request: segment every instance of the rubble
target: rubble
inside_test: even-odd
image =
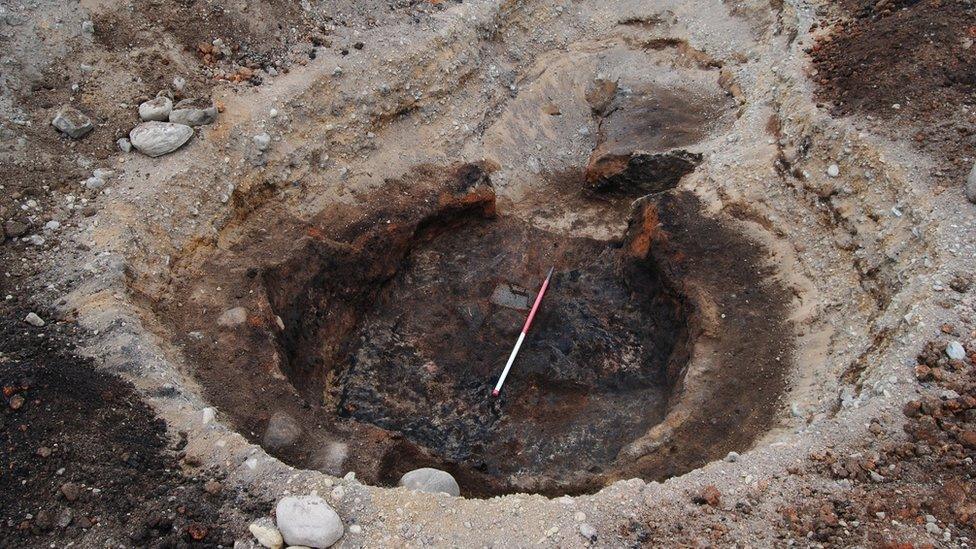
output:
[[[89,117],[76,108],[67,105],[60,108],[53,119],[51,123],[57,130],[73,139],[79,139],[94,130],[94,125]]]

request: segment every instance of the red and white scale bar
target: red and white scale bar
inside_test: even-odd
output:
[[[510,356],[500,377],[495,387],[492,392],[492,397],[499,397],[501,389],[515,359],[537,312],[544,295],[548,288],[554,270],[553,266],[548,273],[538,293],[535,301]]]

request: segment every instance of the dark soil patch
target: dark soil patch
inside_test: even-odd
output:
[[[813,79],[819,83],[818,97],[831,104],[833,112],[840,115],[863,114],[882,118],[886,124],[877,124],[877,129],[894,139],[903,139],[907,128],[918,147],[941,162],[938,171],[957,181],[963,180],[972,165],[976,143],[976,100],[973,95],[976,88],[976,6],[967,1],[935,0],[876,2],[872,0],[845,0],[839,4],[850,17],[837,23],[832,32],[809,50],[817,73]]]
[[[790,356],[789,295],[765,264],[766,250],[722,223],[702,216],[700,204],[690,195],[667,195],[637,208],[630,230],[618,241],[601,241],[550,234],[510,217],[495,217],[494,195],[486,174],[476,165],[422,167],[349,205],[337,205],[308,222],[292,219],[271,205],[255,212],[241,243],[227,250],[196,250],[194,256],[177,259],[172,292],[156,307],[173,331],[164,335],[184,344],[210,401],[229,416],[237,430],[289,464],[341,475],[352,469],[367,483],[392,484],[407,470],[428,465],[452,472],[468,497],[528,490],[549,495],[594,491],[619,478],[667,478],[747,446],[774,421]],[[526,308],[549,266],[556,265],[555,282],[499,401],[490,393],[524,320]],[[706,368],[696,375],[695,401],[671,417],[686,395],[682,382],[691,343],[697,336],[710,343]],[[652,443],[644,436],[665,422],[668,435]]]
[[[726,221],[704,215],[699,199],[693,193],[672,191],[644,198],[636,205],[625,240],[632,254],[661,267],[663,277],[690,302],[690,337],[696,342],[695,355],[712,354],[696,374],[697,398],[693,406],[687,407],[668,435],[617,473],[621,479],[631,476],[660,479],[683,474],[734,451],[742,451],[774,425],[787,384],[786,373],[792,361],[793,343],[790,324],[787,320],[793,296],[777,276],[776,267],[768,262],[768,251]],[[684,387],[677,388],[674,406],[682,405]],[[683,373],[670,372],[669,377],[684,381]]]
[[[647,194],[673,188],[683,176],[693,171],[701,161],[702,155],[685,149],[695,146],[713,129],[723,123],[722,115],[731,105],[724,96],[702,97],[690,90],[675,91],[654,86],[646,89],[632,90],[625,94],[616,94],[605,108],[606,112],[599,117],[598,143],[591,155],[585,171],[585,177],[588,189],[597,193],[608,194],[635,199]]]
[[[141,401],[130,385],[107,373],[95,369],[90,361],[71,352],[72,326],[52,323],[39,329],[22,322],[27,311],[15,308],[0,315],[0,385],[3,389],[0,435],[0,547],[64,546],[69,540],[86,546],[195,547],[233,546],[234,536],[220,515],[226,497],[221,492],[209,493],[203,488],[206,481],[220,481],[205,473],[192,478],[183,475],[179,462],[179,444],[171,448],[163,422]]]
[[[471,219],[429,228],[436,234],[421,234],[394,277],[384,287],[347,344],[347,355],[334,366],[340,373],[332,387],[340,414],[405,434],[408,439],[456,462],[469,463],[494,476],[523,475],[568,477],[582,471],[597,473],[614,460],[620,448],[663,419],[671,385],[667,372],[675,345],[687,343],[681,302],[651,270],[621,269],[619,245],[587,239],[567,238],[532,228],[513,218]],[[502,393],[501,401],[488,397],[519,334],[538,285],[545,276],[547,265],[555,265],[557,272]]]

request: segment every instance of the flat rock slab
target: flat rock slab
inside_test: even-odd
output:
[[[534,293],[518,286],[508,283],[501,283],[495,287],[490,298],[491,302],[499,306],[520,310],[528,310],[534,298]]]
[[[284,541],[290,546],[303,546],[315,548],[328,548],[341,538],[344,532],[342,521],[338,515],[321,497],[313,495],[284,497],[276,506],[276,522]]]
[[[161,156],[172,152],[178,149],[188,141],[193,136],[193,129],[187,125],[155,121],[140,123],[129,134],[131,145],[144,154],[153,157]]]
[[[94,125],[89,117],[74,107],[68,106],[63,106],[57,113],[52,121],[52,125],[59,131],[72,138],[77,139],[82,137],[94,129]]]

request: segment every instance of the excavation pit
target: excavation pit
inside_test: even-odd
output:
[[[789,345],[783,336],[786,297],[762,269],[762,248],[700,213],[693,197],[674,192],[637,202],[628,230],[610,242],[546,231],[518,217],[497,212],[493,187],[481,166],[463,165],[445,169],[423,168],[357,204],[330,209],[311,220],[276,219],[275,224],[258,223],[234,245],[210,254],[198,267],[211,275],[191,281],[166,308],[166,316],[189,334],[183,338],[211,400],[241,432],[287,463],[340,475],[351,469],[365,482],[391,486],[408,470],[428,466],[450,470],[469,497],[526,491],[554,496],[595,491],[618,478],[661,478],[685,472],[732,449],[741,450],[771,424]],[[491,390],[520,331],[535,292],[551,265],[556,269],[554,280],[500,398],[491,398]],[[750,309],[733,321],[713,310],[739,311]]]
[[[324,404],[339,415],[390,430],[452,462],[463,463],[494,476],[525,475],[565,478],[581,471],[599,474],[619,450],[663,418],[671,383],[666,374],[676,346],[685,345],[686,333],[681,303],[651,269],[621,264],[619,248],[610,243],[563,237],[532,228],[513,218],[486,219],[478,215],[430,225],[415,235],[395,274],[374,290],[375,298],[340,345],[336,361],[325,360],[311,371],[314,386],[325,370]],[[499,401],[488,396],[520,331],[538,285],[551,263],[559,269]],[[315,342],[330,338],[325,334],[301,339],[314,347],[289,349],[289,356],[318,354]],[[328,306],[328,298],[310,308],[318,310]],[[292,382],[303,388],[307,381],[294,377]]]

